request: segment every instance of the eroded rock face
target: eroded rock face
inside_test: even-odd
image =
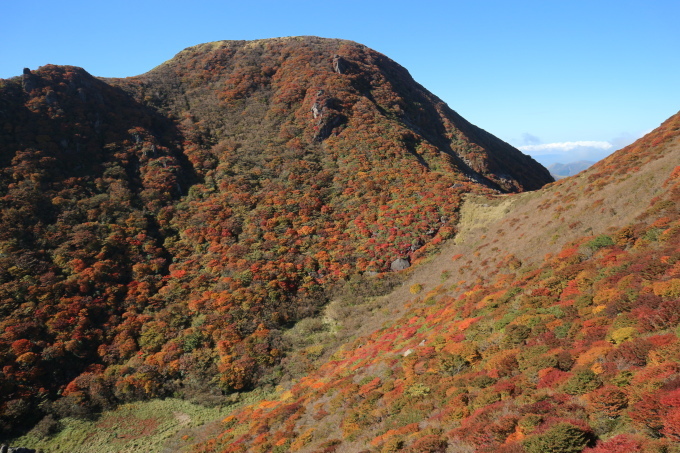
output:
[[[2,444],[1,446],[0,444],[0,453],[36,453],[36,450],[22,447],[10,447],[6,444]]]
[[[393,261],[390,266],[392,271],[400,271],[410,267],[410,263],[407,259],[401,258],[400,258]]]
[[[339,74],[343,74],[346,64],[343,58],[336,54],[333,59],[333,68],[335,72]]]

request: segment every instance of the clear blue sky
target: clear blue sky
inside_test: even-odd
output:
[[[148,71],[186,47],[205,42],[227,39],[255,39],[284,36],[311,35],[354,40],[382,52],[408,69],[414,78],[465,118],[516,146],[534,145],[527,152],[546,162],[546,154],[561,154],[563,163],[594,151],[598,158],[652,129],[680,109],[680,0],[569,0],[386,1],[295,1],[127,0],[111,2],[64,0],[35,0],[31,2],[4,2],[0,19],[0,79],[19,75],[25,66],[33,69],[48,63],[81,66],[93,75],[111,77],[133,76]],[[567,142],[598,142],[580,145],[558,145]]]

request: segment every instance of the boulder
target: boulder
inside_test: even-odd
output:
[[[401,258],[400,258],[393,261],[390,266],[392,271],[400,271],[410,267],[410,263],[407,259]]]

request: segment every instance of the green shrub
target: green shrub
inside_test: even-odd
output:
[[[410,396],[415,398],[424,396],[428,395],[431,391],[430,387],[427,386],[421,383],[416,383],[407,388],[406,393]]]
[[[500,330],[502,329],[512,322],[518,315],[516,312],[509,312],[511,313],[507,313],[500,319],[494,324],[494,330]]]
[[[516,345],[522,343],[530,336],[531,330],[528,326],[514,324],[506,327],[505,330],[505,336],[504,343],[511,345]]]
[[[442,351],[438,356],[440,370],[444,373],[452,375],[452,376],[457,374],[464,370],[469,366],[469,362],[461,356],[457,354],[452,354]]]
[[[558,339],[562,339],[566,338],[568,334],[571,327],[571,323],[566,323],[556,327],[553,331],[555,335]]]
[[[612,246],[615,244],[613,240],[610,236],[606,235],[600,235],[586,244],[587,247],[594,251],[604,247]]]
[[[601,384],[599,377],[590,369],[586,369],[578,372],[573,376],[564,384],[563,391],[568,394],[573,395],[579,395],[587,393],[598,388]]]
[[[489,376],[485,374],[480,376],[476,377],[470,381],[470,385],[474,387],[482,389],[487,387],[495,383],[495,380]]]
[[[527,453],[580,453],[590,442],[590,435],[579,428],[569,423],[563,422],[553,426],[544,433],[527,438],[523,443],[523,445]]]
[[[526,434],[533,432],[538,426],[542,423],[543,419],[540,415],[534,414],[527,414],[518,421],[518,425],[521,431]]]
[[[643,235],[643,239],[644,239],[651,242],[655,242],[659,239],[660,234],[663,230],[656,228],[651,228]]]
[[[625,387],[629,386],[633,376],[632,372],[628,370],[625,370],[620,372],[615,376],[611,379],[611,383],[616,386],[621,387]]]
[[[527,347],[521,348],[521,349],[517,357],[518,365],[520,370],[526,370],[533,367],[543,365],[542,361],[540,357],[548,351],[548,347],[544,345],[537,345],[535,346]],[[551,364],[546,366],[552,366]]]
[[[584,294],[579,296],[578,296],[574,304],[574,307],[578,310],[586,307],[592,305],[593,301],[593,299],[592,295],[588,294]]]
[[[613,331],[608,337],[609,341],[615,344],[620,344],[626,341],[633,339],[637,334],[637,329],[634,327],[623,327]]]

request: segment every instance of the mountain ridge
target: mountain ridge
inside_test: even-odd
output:
[[[479,160],[480,155],[458,156],[450,143],[455,136],[451,126],[465,134],[460,139],[487,148],[489,140],[498,152],[511,153],[513,159],[535,168],[535,161],[484,131],[472,125],[446,106],[440,99],[428,92],[413,80],[407,70],[383,55],[351,41],[311,37],[290,37],[248,41],[220,41],[191,47],[180,52],[172,59],[138,77],[140,80],[173,79],[175,70],[196,69],[199,60],[205,70],[235,71],[226,82],[236,87],[219,95],[227,99],[231,96],[243,98],[244,93],[238,93],[239,82],[250,84],[244,87],[247,95],[258,90],[258,83],[268,85],[267,78],[271,77],[275,86],[277,81],[276,71],[283,65],[292,66],[295,58],[288,58],[290,52],[304,52],[308,59],[313,59],[316,73],[308,75],[314,79],[302,84],[298,79],[293,87],[285,85],[290,80],[278,80],[282,99],[274,102],[299,102],[304,99],[296,115],[308,114],[317,97],[317,90],[313,87],[314,83],[323,83],[339,70],[338,64],[344,65],[343,74],[352,78],[349,85],[341,86],[338,80],[333,81],[338,89],[351,99],[343,100],[345,108],[356,100],[356,95],[370,101],[381,113],[395,116],[408,127],[415,128],[415,132],[428,129],[424,116],[437,126],[439,135],[448,135],[447,139],[424,137],[451,156],[462,167],[471,166],[466,160]],[[385,91],[384,87],[379,90],[374,86],[377,80],[393,89],[403,98],[408,98],[402,91],[407,90],[416,95],[416,103],[420,102],[435,105],[437,112],[410,108],[407,113],[400,101],[385,96],[385,100],[376,100],[373,92]],[[495,165],[494,161],[487,163],[483,162],[471,163],[481,168],[466,168],[467,173],[479,173],[487,165]],[[343,115],[334,107],[327,106],[338,120]],[[239,54],[248,54],[244,62],[236,61]],[[527,189],[535,188],[544,182],[530,183]],[[445,110],[449,118],[442,120],[440,110]],[[363,70],[375,75],[363,77]],[[549,176],[542,174],[542,181],[549,180]],[[497,185],[500,181],[496,179],[490,183]],[[213,85],[221,80],[209,80]],[[400,89],[404,82],[409,87]],[[303,96],[300,90],[308,93]],[[348,52],[343,58],[342,52]],[[135,78],[126,78],[122,82]]]

